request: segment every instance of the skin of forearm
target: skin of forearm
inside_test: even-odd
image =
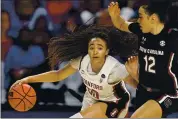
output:
[[[139,80],[138,74],[134,77],[133,77],[136,82],[139,82],[138,78]]]
[[[138,82],[139,84],[138,80],[133,79],[132,82],[132,87],[137,88]]]
[[[131,75],[134,81],[135,80],[137,82],[139,82],[138,78],[139,80],[139,76],[138,72],[134,72],[136,73]]]
[[[32,76],[29,76],[27,82],[29,83],[33,83],[40,82],[38,83],[43,82],[54,82],[58,81],[63,80],[63,79],[59,77],[59,72],[57,71],[52,71],[48,72],[36,75]]]
[[[138,82],[139,84],[138,80],[133,79],[130,75],[125,79],[124,78],[124,82],[129,85],[135,88],[137,88]]]
[[[117,15],[113,18],[111,18],[112,21],[114,26],[120,30],[122,30],[122,27],[121,27],[123,23],[124,25],[125,21],[121,16]]]

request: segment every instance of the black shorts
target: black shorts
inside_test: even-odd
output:
[[[148,91],[142,87],[138,87],[136,94],[136,98],[135,102],[136,108],[137,109],[141,106],[146,102],[149,100],[152,100],[150,99],[157,101],[161,107],[162,109],[163,115],[161,116],[165,117],[169,114],[176,112],[178,112],[178,92],[177,90],[177,95],[173,96],[165,94],[158,92],[152,92]]]
[[[177,95],[173,96],[169,95],[164,95],[158,99],[156,100],[160,105],[162,109],[163,113],[163,116],[167,116],[169,114],[176,112],[178,112],[178,92],[177,90]]]
[[[118,116],[122,111],[123,110],[127,108],[128,108],[130,97],[130,96],[126,91],[122,96],[122,98],[117,102],[111,102],[99,101],[102,102],[106,103],[108,107],[107,106],[106,115],[108,118],[117,118]]]

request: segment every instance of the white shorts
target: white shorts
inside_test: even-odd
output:
[[[102,102],[107,104],[108,106],[106,112],[106,116],[109,118],[125,118],[125,117],[127,114],[128,110],[129,100],[130,98],[128,93],[124,93],[124,94],[121,99],[122,100],[120,100],[116,103],[117,102],[107,101],[102,101],[93,99],[90,95],[86,92],[84,96],[83,102],[82,105],[81,111],[89,107],[98,102]]]
[[[92,98],[88,93],[89,92],[85,92],[82,104],[82,106],[81,110],[83,110],[98,102],[98,101]]]

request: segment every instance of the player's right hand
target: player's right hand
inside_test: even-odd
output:
[[[109,14],[111,17],[112,18],[119,16],[120,16],[120,9],[118,3],[119,2],[111,2],[108,7],[108,10]]]
[[[20,80],[17,80],[10,88],[10,89],[15,86],[18,85],[20,85],[28,83],[28,81],[29,77],[27,77]]]

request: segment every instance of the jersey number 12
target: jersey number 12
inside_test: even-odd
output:
[[[145,65],[145,71],[152,73],[156,73],[156,72],[153,68],[155,65],[155,58],[151,56],[147,56],[147,54],[144,58],[146,64]]]

